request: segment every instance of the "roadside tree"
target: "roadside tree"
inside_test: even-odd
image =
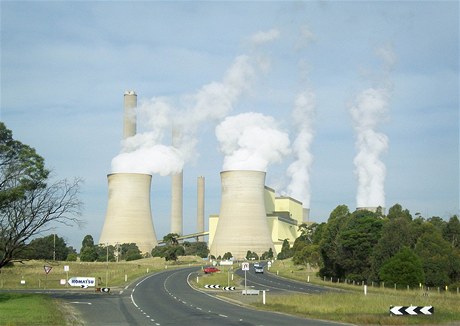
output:
[[[77,179],[71,182],[64,180],[54,181],[50,180],[50,171],[45,168],[44,159],[36,153],[34,149],[13,139],[11,130],[7,129],[4,123],[0,122],[0,268],[16,260],[25,247],[28,241],[40,234],[51,230],[52,223],[61,223],[67,225],[80,225],[81,221],[77,218],[81,213],[82,204],[78,198],[81,180]]]

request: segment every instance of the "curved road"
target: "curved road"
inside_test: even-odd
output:
[[[299,318],[277,313],[255,310],[228,303],[219,299],[215,296],[201,291],[194,290],[187,282],[188,276],[198,270],[197,267],[174,270],[168,270],[147,276],[138,282],[127,287],[118,293],[113,292],[109,294],[84,292],[79,293],[64,291],[57,291],[52,295],[65,300],[74,306],[80,313],[86,325],[185,325],[189,326],[202,325],[288,325],[292,326],[299,325],[337,325],[337,323]]]

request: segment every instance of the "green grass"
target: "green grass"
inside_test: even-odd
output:
[[[190,281],[192,285],[198,288],[204,288],[205,284],[214,285],[220,285],[221,287],[230,286],[237,286],[241,283],[241,278],[234,273],[235,269],[240,268],[236,265],[232,267],[230,266],[218,266],[220,272],[208,274],[204,274],[203,272],[198,273],[198,283],[196,276],[191,278]],[[233,281],[232,278],[232,273],[233,275]]]
[[[97,287],[116,287],[123,286],[144,275],[169,268],[175,268],[183,266],[202,264],[201,259],[194,257],[182,257],[176,262],[167,262],[162,258],[156,257],[127,262],[91,262],[29,261],[22,263],[15,263],[14,267],[5,267],[0,270],[0,290],[5,289],[62,289],[70,286],[67,285],[61,285],[59,281],[74,277],[95,277],[97,285]],[[47,275],[44,270],[44,264],[52,267],[51,271]],[[64,266],[69,266],[68,274],[64,270]]]
[[[151,258],[128,262],[110,263],[63,262],[55,261],[50,262],[38,261],[29,261],[22,263],[16,263],[14,266],[0,269],[0,290],[33,289],[72,289],[72,287],[60,284],[60,280],[78,276],[83,277],[96,277],[97,287],[122,287],[142,276],[169,268],[197,265],[202,265],[202,259],[194,257],[180,257],[178,262],[166,262],[161,258]],[[82,325],[73,315],[70,307],[62,301],[53,299],[46,295],[5,292],[0,292],[0,326],[8,326],[25,325],[29,326],[42,325]],[[46,276],[43,265],[53,266],[51,272]],[[68,275],[64,270],[65,265],[69,266]],[[94,291],[93,287],[84,291]]]
[[[361,325],[393,325],[416,324],[429,324],[452,323],[460,321],[459,298],[451,294],[441,297],[425,297],[414,294],[401,294],[397,295],[379,294],[370,294],[366,295],[357,293],[350,293],[311,295],[304,294],[286,295],[267,295],[265,306],[260,302],[252,304],[261,309],[288,313],[310,318],[339,321]],[[421,306],[431,305],[435,307],[435,313],[431,316],[389,316],[389,309],[391,305],[399,305],[408,306],[412,305]]]
[[[265,306],[260,301],[251,304],[257,308],[293,314],[309,318],[338,321],[362,325],[378,325],[445,324],[453,325],[460,324],[460,295],[455,292],[438,292],[436,289],[427,293],[419,289],[409,290],[394,290],[394,288],[381,288],[368,286],[367,295],[364,295],[363,285],[340,284],[322,280],[315,276],[316,271],[308,270],[304,267],[293,265],[291,260],[275,261],[269,272],[304,282],[309,278],[311,283],[344,289],[346,292],[336,294],[332,293],[313,295],[305,294],[275,295],[267,294]],[[390,306],[433,306],[435,310],[433,316],[390,316],[389,312]]]
[[[0,293],[0,325],[10,326],[17,325],[66,325],[64,315],[56,301],[48,296],[36,294],[12,293]]]

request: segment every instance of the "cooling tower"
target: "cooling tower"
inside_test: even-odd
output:
[[[100,244],[107,244],[111,245],[127,243],[136,243],[139,249],[144,253],[150,253],[153,248],[158,244],[155,234],[152,218],[150,202],[150,197],[151,175],[146,174],[128,173],[108,174],[108,202],[107,211],[104,224],[99,241]]]
[[[215,235],[211,244],[210,253],[216,257],[224,255],[226,252],[230,252],[235,259],[245,259],[248,250],[256,252],[259,256],[270,248],[275,252],[268,225],[264,201],[265,172],[255,171],[237,170],[239,171],[227,171],[221,172],[221,178],[222,188],[220,214],[217,225]]]
[[[136,133],[136,114],[135,110],[137,106],[137,94],[133,91],[126,91],[124,94],[124,105],[123,128],[123,139],[134,136]]]
[[[204,232],[204,213],[205,183],[205,179],[203,176],[199,176],[197,180],[197,232],[199,233]],[[198,239],[199,241],[203,241],[203,237],[199,237]]]

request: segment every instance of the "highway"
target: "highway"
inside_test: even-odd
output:
[[[197,268],[193,267],[176,270],[166,270],[146,277],[120,291],[113,291],[107,294],[103,293],[85,292],[53,291],[51,296],[63,299],[78,311],[85,325],[103,326],[110,325],[185,325],[189,326],[208,325],[291,325],[337,325],[337,323],[300,318],[272,312],[260,311],[229,303],[218,298],[212,293],[192,289],[187,280],[190,275],[195,275]]]
[[[301,282],[276,276],[276,270],[271,269],[271,273],[267,272],[267,266],[265,262],[260,264],[265,264],[264,269],[264,273],[255,273],[253,266],[253,264],[251,264],[250,270],[246,272],[246,279],[247,287],[262,290],[267,290],[274,293],[287,291],[314,294],[318,294],[328,292],[335,292],[341,290],[320,286],[305,282]],[[235,273],[244,279],[244,271],[238,269]]]

